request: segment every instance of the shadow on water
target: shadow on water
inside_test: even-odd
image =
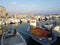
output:
[[[60,45],[60,37],[57,37],[56,43],[55,41],[52,45]]]
[[[43,45],[39,43],[34,40],[30,37],[28,40],[28,43],[26,44],[31,45]]]

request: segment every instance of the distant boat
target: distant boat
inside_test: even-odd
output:
[[[13,31],[6,31],[8,32],[4,32],[1,39],[1,45],[27,45],[25,39],[17,32],[16,32],[15,36]]]

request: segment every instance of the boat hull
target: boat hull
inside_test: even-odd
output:
[[[16,35],[8,34],[9,35],[3,34],[1,40],[1,45],[27,45],[25,40],[17,31],[17,34]]]
[[[42,44],[45,45],[49,45],[54,43],[57,39],[58,38],[54,35],[51,36],[53,36],[53,40],[49,41],[49,39],[48,41],[46,37],[46,39],[42,39],[42,37],[35,36],[31,36],[33,40],[37,41],[37,42]]]

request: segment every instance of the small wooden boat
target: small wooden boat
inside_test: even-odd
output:
[[[34,29],[30,29],[30,31],[32,39],[33,39],[38,42],[44,45],[49,45],[53,43],[57,40],[57,37],[51,32],[50,34],[49,31],[43,29],[39,27],[35,27]]]
[[[18,32],[10,31],[6,31],[8,32],[4,32],[1,39],[1,45],[27,45],[25,40]]]
[[[48,26],[44,26],[42,22],[42,25],[40,22],[41,26],[37,26],[37,22],[35,18],[32,18],[30,21],[30,31],[29,29],[32,39],[33,39],[38,42],[44,45],[49,45],[55,42],[57,38],[52,32],[52,29],[56,26],[56,22],[54,22],[54,24],[51,29],[47,29],[46,27]],[[38,25],[39,25],[39,24],[38,23]],[[51,26],[50,25],[50,27],[51,27]],[[45,28],[45,29],[44,30],[44,28]]]

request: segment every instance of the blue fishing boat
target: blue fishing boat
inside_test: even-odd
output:
[[[50,35],[46,35],[45,37],[45,35],[37,34],[37,31],[36,33],[35,31],[36,35],[30,31],[30,32],[32,39],[44,45],[49,45],[53,43],[57,40],[57,36],[56,38],[55,34],[51,33]]]
[[[30,25],[30,30],[29,31],[31,35],[32,39],[44,45],[49,45],[53,43],[57,40],[57,38],[53,32],[52,33],[52,29],[56,26],[55,22],[54,23],[55,25],[52,26],[50,30],[49,30],[44,26],[36,26],[36,20],[31,20]]]
[[[49,40],[48,39],[50,38],[46,37],[40,37],[32,35],[31,37],[33,37],[31,38],[38,42],[44,45],[49,45],[53,43],[57,40],[57,37],[54,35],[53,34],[51,38],[53,39]]]

